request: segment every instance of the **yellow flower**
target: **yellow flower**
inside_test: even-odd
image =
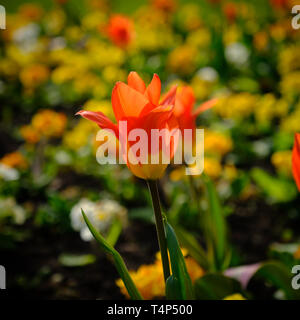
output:
[[[226,164],[224,167],[224,178],[229,181],[232,181],[237,178],[238,174],[238,171],[236,167],[232,164]]]
[[[246,300],[240,293],[237,293],[230,295],[224,298],[223,300]]]
[[[99,129],[97,125],[91,122],[85,121],[82,118],[77,125],[71,130],[65,133],[63,139],[63,144],[69,148],[76,151],[88,144],[90,142],[95,138],[95,134]]]
[[[204,28],[200,28],[190,33],[189,34],[187,38],[187,44],[188,44],[195,47],[202,48],[206,48],[210,45],[211,39],[211,35],[208,29]]]
[[[283,151],[279,151],[274,153],[271,158],[271,162],[274,166],[278,172],[288,176],[291,175],[292,171],[292,151],[290,150],[287,150]]]
[[[38,142],[40,140],[40,136],[38,132],[30,125],[25,125],[27,126],[22,126],[20,129],[20,133],[23,138],[26,142],[30,144],[34,144]]]
[[[291,97],[292,97],[300,92],[300,71],[294,71],[284,75],[280,83],[280,87],[282,94],[287,96],[288,98]]]
[[[233,144],[231,138],[220,133],[209,130],[205,130],[205,138],[204,148],[205,154],[212,154],[214,155],[223,156],[227,153],[231,151],[233,147]]]
[[[36,115],[33,116],[32,121],[32,127],[40,134],[46,137],[60,137],[63,133],[66,125],[67,119],[65,115],[65,114],[56,112],[48,109],[44,109],[46,110],[39,111]]]
[[[298,44],[297,46],[293,45],[293,46],[288,47],[281,51],[279,55],[279,63],[278,67],[281,74],[286,74],[293,71],[298,70],[300,69],[300,63],[299,59],[300,53],[300,47]]]
[[[159,253],[156,255],[156,259],[154,263],[150,265],[143,265],[136,271],[130,271],[130,274],[134,282],[144,299],[148,300],[157,297],[161,297],[165,295],[165,286],[162,266],[160,254]],[[192,281],[194,281],[200,277],[203,276],[204,272],[202,268],[195,262],[195,260],[189,257],[185,257],[187,269]],[[122,280],[120,278],[115,282],[125,296],[128,297],[127,291]]]
[[[245,118],[252,114],[257,102],[257,96],[250,94],[252,93],[244,92],[242,93],[232,94],[226,97],[220,98],[217,103],[212,110],[224,118],[241,119]]]
[[[254,47],[259,51],[263,51],[267,49],[269,38],[268,39],[268,35],[265,31],[261,31],[254,34],[253,43]]]
[[[197,51],[194,47],[187,45],[184,45],[177,47],[169,54],[167,63],[169,70],[180,75],[188,75],[195,71],[196,65]]]
[[[280,124],[280,130],[291,133],[299,132],[300,130],[300,120],[299,122],[300,114],[300,104],[299,102],[296,106],[294,111],[287,117],[283,118]]]
[[[241,33],[239,28],[237,25],[233,24],[234,25],[229,26],[225,31],[223,35],[223,41],[226,46],[231,45],[229,44],[235,43],[239,41],[241,37]]]
[[[34,64],[27,67],[26,67],[21,71],[20,76],[20,80],[22,83],[24,87],[34,88],[47,80],[49,76],[49,70],[47,66],[40,64]]]
[[[204,162],[204,173],[208,175],[210,177],[214,179],[215,179],[219,178],[222,172],[222,167],[219,160],[216,159],[211,157],[205,157]]]
[[[109,100],[102,100],[90,99],[84,104],[83,108],[87,111],[100,111],[105,114],[111,119],[114,119],[114,115],[111,103]],[[98,126],[94,124],[95,127],[99,127]]]
[[[0,158],[0,163],[12,168],[16,168],[23,169],[27,168],[28,165],[27,162],[23,156],[20,152],[16,151],[5,155],[1,160]]]

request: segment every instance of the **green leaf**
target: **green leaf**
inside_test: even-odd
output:
[[[176,225],[177,226],[174,226],[175,231],[181,245],[188,250],[189,254],[197,261],[200,266],[206,270],[209,269],[209,262],[207,258],[206,253],[197,240],[192,234],[188,232],[183,228]]]
[[[169,300],[180,300],[182,297],[180,289],[180,285],[178,279],[172,275],[167,279],[166,284],[166,298]]]
[[[96,257],[94,255],[90,254],[86,254],[82,255],[74,254],[63,253],[58,257],[58,261],[64,266],[71,267],[76,267],[85,266],[93,263],[96,261]]]
[[[297,191],[296,187],[294,183],[288,180],[282,178],[276,177],[271,176],[266,172],[259,168],[256,168],[251,171],[251,176],[254,180],[257,185],[262,189],[262,191],[274,201],[279,202],[288,202],[294,199],[297,195]]]
[[[177,238],[173,229],[167,221],[166,224],[166,233],[168,248],[169,251],[172,270],[172,274],[178,281],[180,296],[178,299],[184,299],[182,300],[190,299],[194,299],[194,296],[192,283],[186,267],[185,261],[180,248]]]
[[[112,223],[111,227],[110,228],[107,237],[106,235],[106,240],[108,244],[109,244],[113,247],[114,247],[121,233],[122,229],[122,223],[119,218],[116,218]]]
[[[129,273],[124,261],[120,255],[104,238],[92,225],[89,220],[85,214],[83,210],[82,209],[82,214],[85,221],[90,231],[91,232],[98,243],[103,250],[112,257],[113,261],[118,272],[121,278],[122,279],[131,299],[136,300],[142,300],[142,297],[135,285]]]
[[[291,272],[285,265],[280,262],[275,261],[271,261],[263,264],[258,270],[255,274],[254,277],[262,278],[276,287],[284,291],[286,298],[290,300],[300,300],[300,290],[293,290],[291,283],[293,275],[294,276]]]
[[[203,180],[206,188],[206,193],[208,204],[208,211],[204,215],[204,222],[207,244],[209,251],[215,270],[222,270],[227,267],[226,262],[228,263],[228,258],[230,253],[228,249],[226,223],[224,214],[216,191],[212,182],[207,176],[203,176]]]
[[[233,279],[217,273],[211,273],[207,274],[196,280],[194,286],[196,299],[201,300],[221,300],[230,295],[241,292],[242,290],[239,282]]]

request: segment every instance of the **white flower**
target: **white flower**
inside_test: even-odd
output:
[[[6,181],[14,181],[19,179],[19,173],[16,169],[12,168],[9,167],[5,165],[0,163],[0,178],[1,178]]]
[[[238,67],[241,67],[247,64],[249,57],[249,51],[247,48],[247,47],[240,43],[233,43],[229,45],[228,45],[225,50],[225,56],[228,62]]]
[[[111,200],[102,200],[98,202],[93,202],[87,199],[83,198],[72,208],[71,213],[71,224],[74,230],[79,231],[81,238],[85,241],[89,241],[93,239],[93,237],[88,228],[82,216],[81,209],[83,210],[95,229],[101,233],[105,233],[109,228],[113,222],[114,218],[119,218],[124,224],[126,221],[126,216],[127,210],[115,201]]]
[[[24,209],[21,206],[17,205],[17,204],[14,198],[10,197],[5,199],[0,199],[0,218],[12,217],[14,222],[15,223],[20,225],[24,223],[26,219],[26,213]]]
[[[25,26],[18,29],[13,33],[13,40],[18,47],[24,52],[34,52],[37,46],[37,42],[40,31],[40,27],[36,24],[34,23],[30,23]]]
[[[200,69],[199,69],[197,73],[197,76],[201,79],[208,82],[214,82],[219,78],[218,73],[214,68],[210,67],[205,67]]]

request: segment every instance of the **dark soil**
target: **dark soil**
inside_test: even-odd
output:
[[[78,233],[60,233],[55,230],[36,228],[32,232],[34,237],[19,243],[14,250],[6,251],[1,253],[1,264],[6,267],[7,275],[7,289],[10,289],[10,298],[16,297],[27,299],[124,299],[114,281],[119,277],[113,264],[101,251],[98,247],[96,243],[86,243],[81,240]],[[133,221],[120,238],[116,248],[124,258],[129,269],[135,269],[143,263],[152,263],[156,252],[158,248],[155,242],[155,230],[154,226],[145,224],[140,222]],[[83,254],[92,253],[96,255],[97,259],[96,263],[82,267],[64,267],[59,263],[58,258],[61,253],[70,253]]]

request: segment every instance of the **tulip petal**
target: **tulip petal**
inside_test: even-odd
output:
[[[293,175],[299,191],[300,191],[300,135],[298,132],[295,136],[295,140],[292,155],[292,167]]]
[[[138,91],[143,94],[144,94],[146,90],[146,86],[144,82],[138,74],[137,72],[130,72],[128,76],[128,85],[132,88]]]
[[[212,99],[207,101],[203,103],[198,107],[197,108],[194,112],[194,115],[197,116],[203,112],[211,108],[217,103],[218,99],[214,98],[216,99]]]
[[[166,93],[161,102],[160,105],[173,105],[175,104],[175,100],[177,88],[176,84],[175,86],[171,86],[173,87]]]
[[[124,83],[120,82],[116,86],[116,90],[114,90],[112,100],[114,111],[117,117],[118,114],[118,120],[124,117],[138,117],[143,109],[148,103],[148,101],[144,95]],[[117,93],[117,98],[116,96]]]
[[[161,82],[159,76],[156,74],[154,74],[151,82],[148,86],[146,90],[146,95],[151,103],[154,105],[158,105],[159,103],[160,96],[161,92]]]
[[[95,112],[83,110],[80,111],[76,113],[76,115],[80,115],[86,119],[90,120],[96,123],[100,128],[105,129],[109,129],[113,130],[117,138],[118,136],[118,127],[107,117],[101,112]]]

